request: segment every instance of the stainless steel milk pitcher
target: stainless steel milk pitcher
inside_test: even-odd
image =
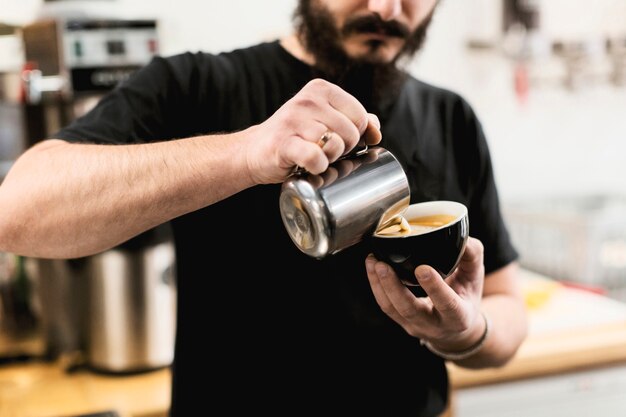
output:
[[[409,184],[404,170],[393,154],[383,147],[372,147],[362,153],[349,155],[331,164],[323,174],[315,175],[305,172],[298,172],[286,180],[282,185],[279,203],[283,223],[294,244],[304,253],[319,259],[338,252],[361,241],[366,235],[370,235],[382,224],[401,213],[408,207],[410,200]]]

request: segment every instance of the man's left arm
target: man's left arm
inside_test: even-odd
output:
[[[519,268],[517,262],[513,262],[503,267],[490,273],[485,276],[481,306],[481,310],[490,322],[489,335],[480,351],[464,360],[454,361],[457,365],[469,368],[480,368],[503,365],[512,358],[527,335],[527,314],[518,274]]]

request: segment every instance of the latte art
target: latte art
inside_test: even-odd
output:
[[[413,218],[408,220],[401,215],[393,218],[384,224],[374,234],[385,237],[393,237],[410,236],[423,234],[436,229],[452,222],[456,219],[456,216],[444,214],[438,214]]]
[[[383,235],[400,235],[409,234],[411,231],[411,227],[408,222],[402,215],[394,217],[385,223],[377,230],[376,234]]]

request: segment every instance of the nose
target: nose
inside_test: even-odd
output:
[[[383,20],[388,21],[393,19],[397,17],[401,13],[402,9],[402,0],[368,0],[368,7],[370,11],[378,14]]]

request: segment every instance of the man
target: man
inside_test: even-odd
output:
[[[467,103],[453,93],[420,82],[402,72],[400,65],[419,49],[436,6],[436,0],[300,0],[296,13],[294,36],[219,55],[187,54],[155,60],[101,101],[92,112],[26,152],[16,163],[0,189],[0,249],[36,257],[79,257],[103,251],[157,225],[171,221],[176,241],[179,306],[173,382],[172,415],[204,415],[217,408],[233,415],[248,411],[295,415],[301,413],[402,416],[436,416],[447,406],[446,357],[462,366],[477,368],[504,365],[514,354],[526,334],[524,306],[516,278],[516,255],[502,221],[487,144],[479,123]],[[412,202],[440,199],[458,200],[468,206],[471,237],[458,270],[445,282],[430,266],[420,266],[415,273],[427,296],[416,297],[404,287],[386,264],[376,261],[361,243],[320,261],[299,252],[284,230],[278,207],[280,185],[297,165],[317,174],[356,145],[362,135],[369,144],[379,143],[397,156],[409,177]]]

